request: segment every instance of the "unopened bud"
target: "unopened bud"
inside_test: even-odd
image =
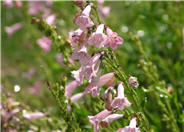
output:
[[[170,94],[173,94],[174,90],[170,85],[168,88],[169,89],[167,89]]]
[[[136,77],[132,77],[132,75],[129,79],[129,83],[132,87],[137,88],[139,85],[138,81]]]
[[[81,6],[82,5],[84,1],[82,0],[76,0],[72,1],[78,6]]]

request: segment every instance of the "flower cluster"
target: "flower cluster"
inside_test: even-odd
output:
[[[88,116],[90,122],[94,127],[94,131],[98,131],[100,127],[106,127],[113,121],[123,117],[123,115],[121,114],[114,113],[114,110],[122,110],[126,107],[132,106],[131,104],[125,96],[124,91],[123,82],[119,82],[118,87],[118,94],[115,98],[113,93],[114,89],[114,86],[116,86],[115,79],[115,73],[113,72],[105,74],[101,76],[102,69],[100,67],[101,59],[104,55],[104,51],[100,51],[96,53],[91,56],[88,52],[89,46],[93,46],[99,49],[106,47],[116,50],[118,46],[122,44],[123,40],[117,33],[113,31],[103,23],[96,24],[90,16],[91,10],[93,7],[93,5],[89,3],[84,8],[79,8],[82,9],[80,13],[77,13],[73,21],[79,28],[75,30],[71,30],[69,33],[69,41],[74,50],[72,52],[72,59],[79,61],[81,66],[78,70],[72,71],[72,76],[76,79],[69,83],[65,88],[65,94],[66,98],[71,100],[72,103],[76,102],[80,99],[86,94],[91,94],[92,97],[100,96],[101,87],[105,85],[109,87],[103,94],[101,98],[106,104],[105,109],[99,113],[94,116]],[[134,117],[131,121],[130,125],[117,131],[130,132],[134,129],[138,132],[136,126],[136,121]],[[84,79],[88,80],[88,85],[83,92],[72,95],[73,91],[80,85],[84,84]],[[77,3],[78,6],[83,4],[81,3]],[[69,110],[72,108],[68,106]]]

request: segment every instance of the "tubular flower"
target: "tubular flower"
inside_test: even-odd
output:
[[[120,37],[119,37],[117,33],[112,31],[111,29],[107,27],[106,30],[107,35],[107,39],[105,43],[105,47],[111,47],[114,51],[117,47],[117,46],[123,43],[123,39]]]
[[[124,88],[122,84],[122,82],[120,82],[118,86],[118,96],[113,99],[111,106],[115,109],[117,109],[117,108],[121,110],[123,110],[125,106],[130,106],[131,104],[125,96],[124,98]]]
[[[107,74],[106,74],[100,77],[96,76],[98,77],[93,77],[91,83],[87,86],[85,90],[88,92],[86,93],[91,93],[92,96],[95,97],[99,95],[100,93],[100,88],[104,85],[110,80],[111,80],[111,79],[114,75],[114,73],[109,73]]]
[[[65,97],[69,98],[74,90],[76,89],[79,84],[76,80],[71,82],[66,86],[65,91]]]
[[[100,95],[100,87],[97,86],[98,84],[99,77],[93,77],[91,82],[85,89],[86,93],[91,93],[92,96],[95,97]]]
[[[87,28],[92,27],[94,24],[91,20],[89,16],[91,9],[91,5],[89,5],[82,11],[81,15],[80,13],[77,13],[74,19],[74,23],[78,26],[79,26],[80,29],[83,30]]]
[[[85,36],[85,31],[84,31],[79,28],[80,29],[74,30],[76,31],[71,30],[69,33],[69,40],[71,44],[71,46],[75,46],[79,43],[77,42],[83,42],[83,40]]]
[[[105,42],[107,38],[107,36],[103,33],[104,25],[105,24],[100,24],[97,28],[96,32],[92,33],[93,34],[89,37],[88,42],[88,43],[92,45],[95,44],[97,48],[99,48],[103,47]]]
[[[45,114],[40,112],[30,113],[25,111],[24,113],[23,111],[23,117],[28,120],[30,121],[35,120],[40,118],[45,117]]]
[[[116,132],[141,132],[137,126],[136,128],[136,117],[133,117],[130,122],[129,126],[127,126],[123,128],[118,129]]]
[[[46,21],[49,25],[53,25],[56,18],[56,14],[52,14],[50,15],[47,17],[46,17],[45,21],[46,19]]]
[[[82,65],[86,64],[89,59],[89,57],[87,51],[87,44],[84,43],[80,45],[79,48],[73,50],[72,57],[74,60],[79,60],[79,61]]]
[[[12,36],[13,34],[14,33],[21,28],[22,28],[23,24],[24,23],[20,22],[18,23],[17,23],[11,26],[7,27],[5,27],[5,30],[8,35],[8,36]]]
[[[84,75],[82,73],[82,66],[79,70],[73,71],[71,72],[73,77],[76,79],[76,82],[77,80],[80,86],[83,82]]]
[[[78,93],[72,96],[71,98],[71,102],[75,103],[76,102],[82,98],[86,93],[84,92],[80,92],[82,93]]]
[[[100,77],[98,85],[98,87],[101,87],[109,82],[114,76],[114,72],[110,72],[112,73],[108,73]]]
[[[8,112],[7,110],[6,113],[4,113],[3,117],[2,115],[2,120],[3,122],[7,122],[8,120],[19,112],[21,111],[18,109],[14,109]]]
[[[52,46],[52,42],[49,38],[45,37],[41,37],[43,38],[37,40],[37,42],[42,49],[46,52],[49,52],[50,50],[51,44]]]
[[[88,116],[89,119],[91,124],[94,126],[94,131],[98,131],[99,129],[99,125],[101,121],[111,114],[111,111],[109,111],[105,109],[106,110],[101,111],[101,112],[94,116]]]
[[[116,120],[118,120],[118,119],[123,117],[123,114],[112,114],[108,116],[100,122],[100,124],[102,127],[106,127],[111,123]]]
[[[82,72],[85,78],[86,78],[90,83],[93,77],[97,77],[98,69],[99,71],[100,57],[101,57],[103,53],[98,53],[96,54],[88,60],[88,62],[83,66],[82,67]]]

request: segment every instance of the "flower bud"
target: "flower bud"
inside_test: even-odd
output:
[[[78,6],[81,6],[82,5],[84,1],[82,0],[76,0],[72,1]]]
[[[173,94],[174,90],[170,85],[168,88],[169,89],[167,89],[170,94]]]
[[[132,87],[136,88],[140,85],[139,84],[136,77],[131,76],[129,79],[129,83]]]

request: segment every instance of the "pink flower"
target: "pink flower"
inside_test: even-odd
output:
[[[66,86],[65,91],[65,97],[69,98],[74,90],[76,89],[79,84],[77,81],[73,81],[71,82]]]
[[[92,96],[95,97],[100,95],[100,91],[101,87],[107,83],[114,75],[114,73],[110,73],[106,74],[100,77],[98,76],[95,77],[95,75],[92,79],[91,82],[85,89],[85,90],[87,93],[91,93]]]
[[[74,60],[70,57],[67,58],[70,63],[75,66],[75,64]]]
[[[91,124],[94,126],[94,131],[98,131],[99,129],[99,125],[101,121],[111,114],[111,111],[109,111],[105,109],[106,110],[101,111],[101,112],[94,116],[88,116],[89,119]]]
[[[79,26],[80,29],[83,30],[87,28],[92,27],[94,24],[91,20],[89,16],[91,9],[91,5],[89,5],[82,11],[81,15],[80,13],[77,13],[74,19],[74,23],[78,26]]]
[[[61,53],[57,53],[56,56],[56,60],[61,66],[63,63],[63,55]]]
[[[49,7],[52,5],[52,1],[29,1],[29,6],[28,13],[32,15],[36,15],[40,12],[43,12],[44,13],[43,17],[44,15],[44,18],[48,16],[50,13],[49,9],[50,11]]]
[[[49,8],[45,8],[44,7],[43,12],[42,18],[46,19],[50,14],[51,16],[51,9]]]
[[[100,6],[101,5],[104,3],[104,0],[97,0],[97,2]]]
[[[101,52],[102,53],[98,53],[96,54],[88,60],[88,61],[83,67],[82,65],[83,70],[82,71],[85,78],[86,78],[90,83],[93,77],[97,77],[98,69],[99,71],[100,57],[101,57],[103,53]]]
[[[39,89],[41,85],[41,81],[36,81],[38,82],[35,82],[33,87],[29,89],[30,93],[34,94],[34,95],[38,94]]]
[[[127,126],[123,128],[118,129],[116,132],[141,132],[139,128],[137,127],[136,126],[136,117],[133,117],[130,122],[129,126]]]
[[[92,33],[93,34],[89,37],[88,42],[88,43],[92,45],[95,44],[97,48],[99,48],[103,47],[105,42],[107,38],[107,36],[103,33],[104,25],[105,24],[100,24],[97,28],[96,32]]]
[[[30,68],[27,72],[23,74],[23,77],[29,80],[30,80],[33,75],[35,74],[36,70],[35,68]]]
[[[98,77],[93,77],[91,82],[85,89],[86,93],[91,93],[92,96],[95,97],[100,95],[100,87],[98,87],[98,85],[99,77],[97,76]]]
[[[9,112],[6,112],[2,117],[3,122],[7,122],[11,117],[15,115],[19,112],[21,111],[17,108],[18,109],[14,109]]]
[[[4,3],[4,7],[5,6],[8,8],[12,8],[13,6],[13,0],[4,0],[3,5]]]
[[[122,82],[120,82],[118,86],[118,96],[113,99],[111,106],[115,109],[117,109],[117,108],[121,110],[123,110],[125,106],[130,106],[131,104],[125,96],[124,98],[124,88],[122,84]]]
[[[80,92],[82,93],[78,93],[72,96],[71,98],[71,102],[75,103],[76,102],[80,100],[86,93],[84,92]]]
[[[37,42],[42,49],[46,52],[49,52],[50,50],[51,44],[52,46],[52,42],[49,38],[45,37],[41,37],[43,38],[37,40]]]
[[[69,33],[69,41],[70,41],[72,46],[76,46],[78,43],[79,42],[83,42],[84,40],[85,35],[85,31],[81,30],[82,29],[78,29],[74,31],[72,29]]]
[[[118,119],[123,117],[123,114],[112,114],[108,116],[100,122],[100,124],[102,127],[106,127],[111,123],[116,120],[118,120]]]
[[[63,131],[57,130],[52,130],[52,132],[61,132]]]
[[[28,13],[32,15],[37,15],[40,11],[44,9],[43,3],[40,1],[29,1],[29,6]]]
[[[11,26],[7,27],[5,27],[5,30],[8,35],[8,36],[12,36],[14,32],[15,32],[21,28],[22,28],[23,24],[24,23],[20,22],[18,23],[17,23]]]
[[[72,71],[73,76],[81,85],[83,80],[84,76],[90,83],[92,80],[92,78],[94,78],[98,76],[97,74],[99,70],[99,68],[100,60],[99,60],[103,53],[103,52],[99,53],[98,53],[94,55],[94,56],[90,58],[86,64],[81,66],[79,70],[75,71]]]
[[[53,25],[56,17],[56,14],[51,14],[53,15],[49,15],[48,18],[47,16],[45,21],[50,25]]]
[[[27,111],[23,112],[23,117],[30,121],[35,120],[40,118],[45,117],[45,114],[44,114],[40,112],[36,112],[34,113],[26,112]]]
[[[79,48],[73,50],[72,57],[74,60],[79,60],[81,64],[84,64],[82,65],[86,64],[89,59],[89,57],[87,51],[87,44],[84,43],[80,45]]]
[[[114,72],[110,72],[112,73],[108,73],[100,77],[98,85],[98,87],[101,87],[109,82],[114,76]]]
[[[117,46],[123,43],[123,39],[120,37],[119,37],[117,33],[112,31],[111,29],[107,27],[106,31],[107,35],[107,39],[105,43],[106,48],[107,47],[111,47],[114,51],[117,47]]]
[[[99,9],[101,13],[105,16],[108,16],[110,11],[111,7],[107,6],[105,7],[101,7],[100,5]]]
[[[82,70],[82,66],[79,70],[73,71],[71,72],[73,77],[76,79],[76,82],[77,80],[80,86],[83,82],[84,74],[83,76]]]
[[[21,8],[22,6],[22,2],[20,0],[16,0],[15,3],[15,4],[17,8]]]

